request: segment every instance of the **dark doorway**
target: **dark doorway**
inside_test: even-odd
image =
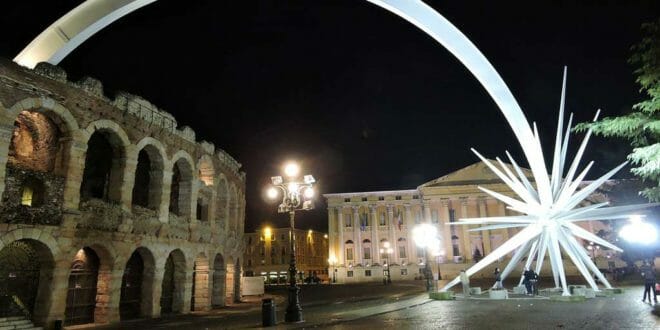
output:
[[[125,320],[134,319],[140,317],[141,311],[142,288],[144,268],[144,263],[139,251],[134,251],[127,263],[122,279],[120,302],[120,319]]]
[[[71,325],[93,323],[96,304],[97,288],[97,283],[99,268],[99,259],[95,252],[91,249],[86,247],[78,251],[71,267],[71,272],[69,278],[68,288],[65,313],[65,325]]]

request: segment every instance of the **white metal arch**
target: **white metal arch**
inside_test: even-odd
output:
[[[387,10],[405,19],[419,28],[432,37],[459,59],[484,87],[494,100],[511,126],[522,147],[536,180],[540,183],[539,187],[546,187],[549,179],[544,163],[537,160],[543,159],[540,146],[534,144],[534,134],[514,96],[498,73],[485,57],[468,38],[440,14],[420,0],[366,0]],[[31,68],[40,62],[46,61],[52,64],[57,64],[79,45],[101,29],[127,14],[157,0],[87,0],[54,23],[29,44],[13,61]],[[548,202],[551,198],[551,193],[545,189],[540,189],[539,193],[542,199]]]
[[[97,32],[118,19],[157,0],[87,0],[63,16],[45,30],[38,36],[14,58],[15,62],[23,66],[34,68],[38,62],[48,62],[55,65],[65,58],[69,53]]]

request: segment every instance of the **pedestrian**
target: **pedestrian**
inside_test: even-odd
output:
[[[650,266],[652,265],[645,260],[644,263],[640,270],[641,271],[641,275],[644,280],[644,292],[642,301],[645,302],[648,293],[649,304],[651,302],[651,293],[653,293],[654,303],[658,302],[655,290],[656,276],[654,267]]]
[[[499,267],[496,267],[494,272],[495,284],[493,287],[493,288],[498,290],[503,289],[502,283],[501,280],[501,275]]]
[[[524,270],[523,277],[523,284],[525,285],[528,296],[532,294],[532,282],[531,282],[533,275],[533,271],[532,271],[528,268]]]
[[[462,284],[463,290],[464,295],[466,298],[470,296],[469,278],[465,270],[461,270],[460,275],[460,279]]]
[[[532,295],[538,295],[538,281],[539,277],[537,273],[533,270],[530,270],[531,274],[531,278],[530,280],[532,291]]]

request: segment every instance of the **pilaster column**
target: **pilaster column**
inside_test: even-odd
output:
[[[169,223],[169,212],[170,200],[171,188],[173,172],[167,169],[163,169],[163,181],[161,193],[160,206],[158,210],[158,217],[161,223]],[[221,231],[227,232],[226,227],[227,220],[225,223],[225,228],[220,228]]]
[[[344,264],[345,260],[345,249],[344,230],[343,207],[336,207],[337,215],[337,222],[338,240],[338,244],[339,250],[336,257],[338,265]]]
[[[377,205],[369,205],[371,219],[372,239],[372,257],[373,263],[380,263],[380,241],[378,236],[379,225],[379,221],[377,211]]]
[[[123,172],[120,196],[122,209],[129,212],[132,210],[132,197],[133,189],[135,182],[135,174],[138,162],[137,155],[135,151],[135,146],[130,145],[125,147],[125,155]]]
[[[485,256],[491,253],[491,230],[485,230],[481,231],[481,235],[484,249],[483,254]],[[488,217],[487,211],[486,198],[480,198],[477,200],[479,213],[479,217]]]
[[[450,223],[449,204],[449,200],[444,198],[441,202],[440,227],[442,228],[441,235],[444,241],[445,258],[449,260],[453,255],[453,251],[452,238],[453,226],[447,225]]]
[[[408,255],[407,255],[409,262],[416,262],[417,254],[416,246],[414,242],[413,238],[411,234],[413,228],[415,224],[412,216],[411,205],[409,204],[404,204],[404,223],[406,224],[407,228],[408,235],[407,240],[407,245]]]
[[[394,263],[399,264],[398,249],[398,242],[395,235],[394,214],[393,210],[394,206],[390,204],[387,207],[387,212],[388,232],[389,240],[391,247],[393,251],[393,255],[391,257]]]
[[[472,252],[470,239],[470,235],[468,231],[470,226],[468,225],[461,225],[462,229],[463,242],[465,257],[466,260],[472,260]],[[461,218],[468,218],[468,212],[467,210],[468,202],[467,198],[461,198],[460,202],[461,206]]]
[[[354,243],[356,252],[355,258],[355,264],[362,264],[362,251],[361,253],[362,248],[361,227],[359,215],[359,207],[354,206],[352,207],[353,213],[353,225],[354,225],[353,229],[357,238]]]
[[[431,213],[430,202],[428,201],[424,201],[423,204],[423,210],[424,218],[422,222],[425,223],[430,224],[431,222]]]
[[[87,144],[74,139],[65,142],[64,147],[68,154],[64,157],[68,159],[66,169],[66,178],[63,195],[64,209],[75,210],[79,209],[80,199],[80,191],[85,165],[85,161],[87,149]]]

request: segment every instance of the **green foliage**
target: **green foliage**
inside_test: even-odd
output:
[[[648,98],[634,105],[630,113],[616,117],[608,117],[598,121],[578,124],[574,130],[579,132],[591,129],[594,134],[609,137],[619,137],[629,140],[633,149],[628,158],[634,166],[630,171],[650,185],[640,193],[651,201],[660,201],[660,18],[656,22],[642,24],[644,35],[640,43],[632,47],[633,54],[628,61],[636,67],[635,71],[636,81],[640,86],[640,93],[645,94]]]

